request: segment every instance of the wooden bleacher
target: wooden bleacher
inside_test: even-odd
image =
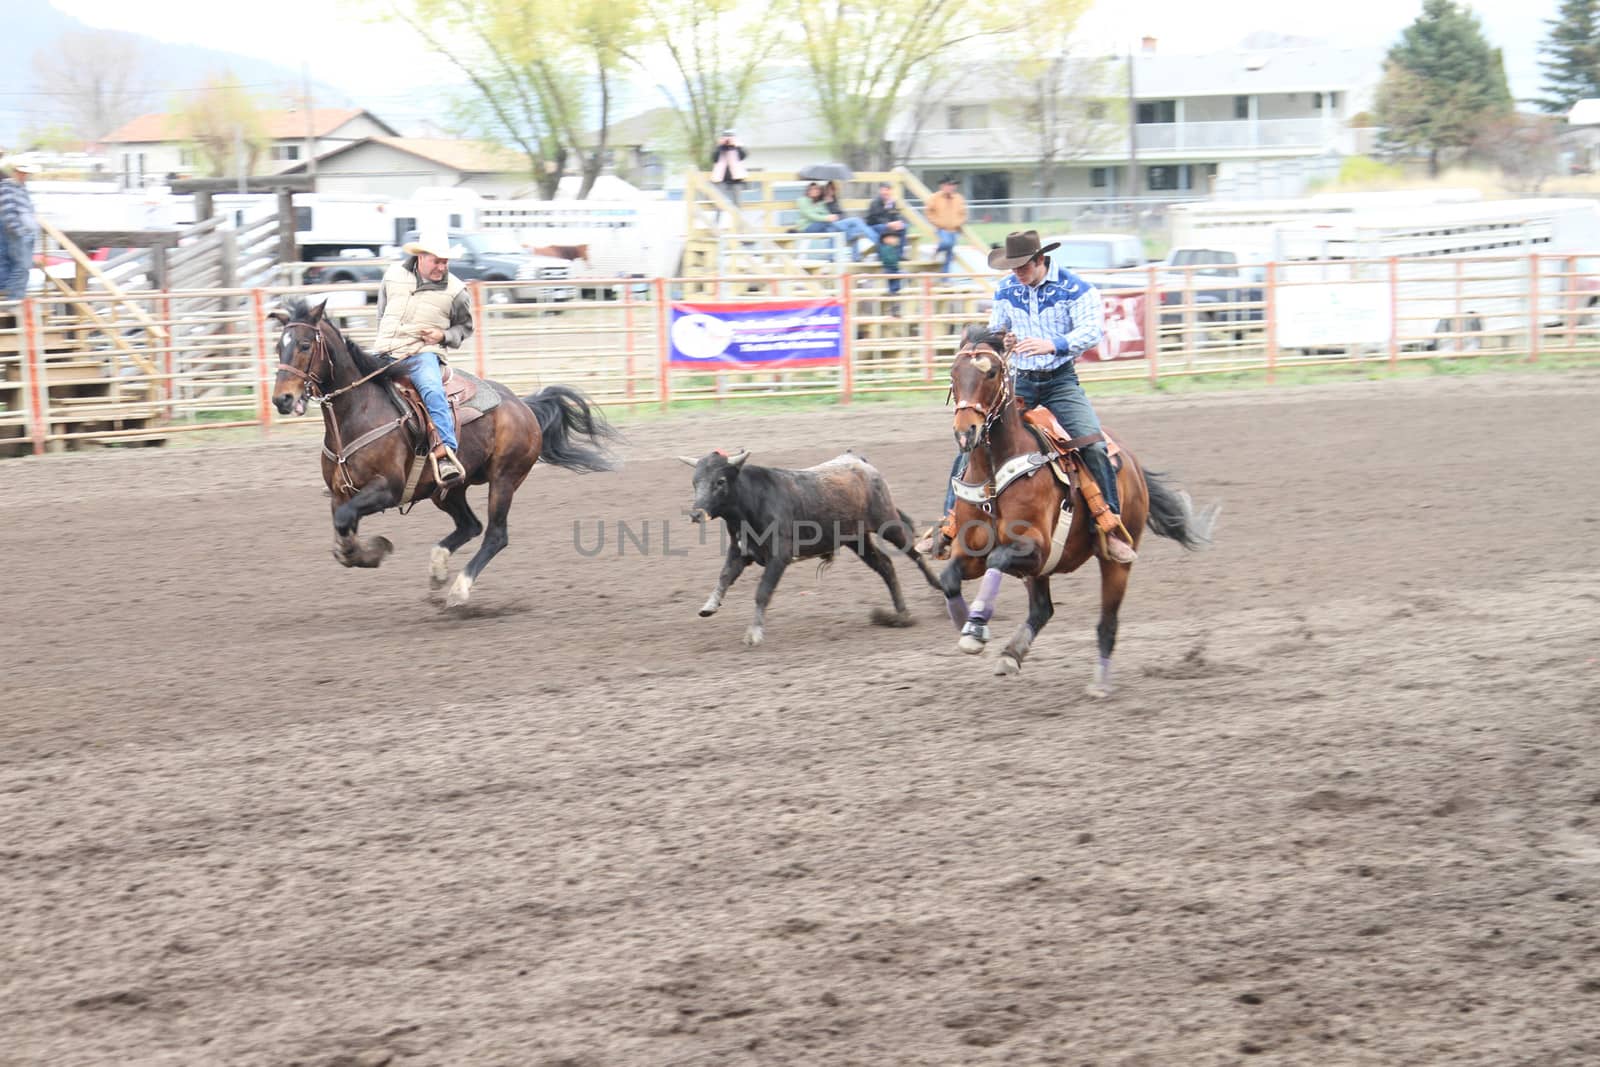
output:
[[[837,293],[839,275],[848,276],[856,342],[865,342],[866,353],[923,344],[921,323],[931,315],[976,319],[987,316],[978,303],[989,295],[987,287],[967,278],[938,275],[936,230],[909,201],[924,202],[932,193],[913,175],[901,167],[889,172],[859,172],[846,184],[840,205],[851,215],[863,218],[881,182],[893,186],[912,235],[899,269],[907,276],[897,297],[890,297],[877,255],[869,253],[859,262],[805,253],[825,235],[792,232],[798,215],[795,203],[809,183],[792,172],[758,171],[748,175],[737,209],[703,171],[686,174],[687,235],[682,270],[685,298],[737,299],[764,296],[805,296]],[[963,230],[961,245],[984,248],[975,232]],[[926,287],[917,275],[934,275]],[[741,276],[752,280],[740,287]]]

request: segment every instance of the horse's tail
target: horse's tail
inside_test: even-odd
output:
[[[621,463],[607,449],[607,443],[621,439],[621,434],[609,424],[588,398],[580,391],[567,386],[552,385],[522,399],[537,417],[543,440],[540,459],[555,466],[582,472],[617,470]],[[588,439],[589,445],[580,444],[578,439]]]
[[[1145,470],[1144,475],[1147,487],[1149,502],[1148,528],[1157,535],[1173,539],[1186,548],[1194,550],[1211,544],[1220,504],[1197,511],[1189,494],[1166,484],[1161,474]]]

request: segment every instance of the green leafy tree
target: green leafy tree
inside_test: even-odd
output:
[[[457,68],[473,88],[457,112],[476,132],[497,142],[516,146],[528,160],[528,173],[546,199],[553,198],[561,178],[574,162],[583,179],[577,196],[586,197],[605,163],[609,125],[620,74],[641,32],[641,0],[396,0],[388,16],[414,30],[428,46]]]
[[[1421,152],[1427,156],[1430,175],[1438,175],[1442,158],[1470,147],[1485,124],[1510,113],[1512,104],[1499,52],[1486,41],[1477,17],[1451,0],[1425,0],[1423,13],[1404,32],[1388,54],[1385,74],[1377,92],[1377,112],[1386,149],[1395,153]]]
[[[658,72],[658,88],[676,113],[683,145],[691,159],[702,162],[710,156],[721,130],[737,125],[742,110],[751,99],[783,37],[785,26],[765,10],[742,0],[643,0],[645,21],[654,27],[654,40],[635,49],[630,56],[640,68]]]
[[[801,53],[809,78],[815,108],[829,136],[831,149],[840,160],[858,169],[888,167],[895,157],[889,135],[891,121],[899,112],[920,71],[995,64],[1000,39],[1015,37],[1023,55],[1036,52],[1038,40],[1055,38],[1059,25],[1070,25],[1083,3],[1021,0],[1011,4],[970,5],[954,0],[911,0],[887,6],[871,0],[786,0],[773,16],[799,24]],[[1006,78],[1004,67],[996,65],[996,78]]]
[[[232,177],[253,175],[271,147],[260,103],[230,71],[210,76],[201,87],[181,96],[169,110],[172,133],[195,154],[197,172],[206,177]]]
[[[1548,31],[1540,46],[1540,65],[1546,80],[1541,88],[1546,95],[1535,103],[1545,112],[1566,113],[1579,99],[1600,98],[1600,0],[1562,0],[1557,19],[1545,20]]]

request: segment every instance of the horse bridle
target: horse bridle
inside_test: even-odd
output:
[[[977,412],[984,420],[979,430],[977,443],[987,443],[989,431],[1011,399],[1012,387],[1008,361],[1003,353],[994,353],[999,362],[1001,383],[999,395],[991,409],[976,400],[958,401],[955,407],[956,412],[969,409]],[[954,358],[977,355],[977,346],[970,345],[959,350]],[[985,349],[989,352],[995,351],[986,345]],[[952,399],[954,386],[952,381],[951,394]]]
[[[322,388],[323,384],[322,377],[318,372],[319,364],[325,369],[330,360],[327,348],[327,342],[318,325],[299,322],[291,322],[284,325],[285,333],[297,327],[311,330],[313,336],[311,351],[305,370],[301,370],[292,363],[280,356],[279,364],[280,372],[287,372],[306,383],[306,393],[313,399],[323,399]]]

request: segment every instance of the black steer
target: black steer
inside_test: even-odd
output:
[[[848,453],[822,464],[801,470],[762,467],[748,463],[748,451],[730,456],[718,450],[698,460],[679,457],[694,467],[692,519],[720,518],[726,523],[729,549],[716,588],[699,612],[703,618],[716,613],[729,587],[752,561],[765,567],[755,596],[755,616],[743,639],[748,647],[763,641],[765,610],[783,573],[793,560],[821,557],[826,562],[841,548],[850,548],[886,582],[893,601],[894,613],[876,609],[872,620],[881,625],[909,625],[911,621],[889,556],[871,540],[874,534],[906,553],[916,564],[931,587],[939,588],[938,581],[912,545],[911,519],[893,505],[888,487],[880,473],[863,459]]]

